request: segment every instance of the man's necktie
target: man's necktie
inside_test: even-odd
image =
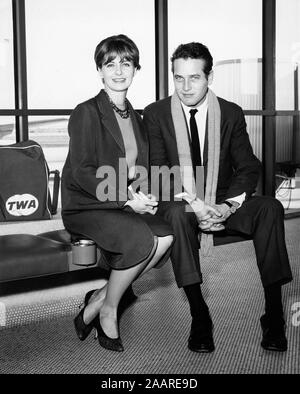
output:
[[[199,138],[197,126],[195,118],[195,115],[198,110],[196,109],[192,109],[188,112],[190,112],[190,123],[191,143],[191,151],[193,168],[195,177],[196,177],[196,167],[202,165],[201,158],[201,154]]]

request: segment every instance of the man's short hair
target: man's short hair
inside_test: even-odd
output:
[[[174,52],[171,58],[172,66],[172,71],[174,74],[174,61],[181,58],[186,59],[190,58],[193,59],[201,59],[205,60],[204,73],[208,76],[212,69],[213,63],[213,58],[210,53],[207,47],[201,43],[195,42],[184,44],[179,45]]]
[[[118,54],[122,60],[132,61],[135,68],[139,70],[141,67],[139,63],[139,51],[136,45],[130,38],[123,34],[118,35],[110,36],[101,41],[97,46],[95,50],[94,57],[97,69],[101,69],[103,65],[104,65],[112,61]]]

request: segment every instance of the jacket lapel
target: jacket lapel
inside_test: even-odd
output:
[[[170,99],[170,104],[169,102],[170,107],[169,111],[164,114],[168,123],[167,128],[171,137],[172,137],[169,142],[170,142],[170,147],[169,145],[168,149],[171,155],[170,157],[171,159],[171,163],[174,167],[174,165],[179,165],[179,156],[177,142],[175,130],[174,121],[172,117],[171,108],[171,96]],[[183,108],[182,110],[183,116],[186,123],[186,121],[185,115],[183,110]],[[187,127],[185,131],[186,133],[187,131]],[[189,135],[188,133],[188,137],[189,139]]]
[[[137,146],[138,155],[136,164],[148,168],[148,142],[147,138],[146,133],[143,132],[143,126],[141,121],[139,121],[138,117],[130,103],[129,104],[130,115],[131,119],[133,128]]]
[[[203,164],[206,168],[208,161],[208,113],[206,117],[205,135],[204,141],[203,158]]]
[[[103,90],[96,96],[96,99],[100,113],[102,123],[106,130],[108,130],[111,134],[122,151],[125,155],[125,149],[123,140],[119,126],[113,110]]]

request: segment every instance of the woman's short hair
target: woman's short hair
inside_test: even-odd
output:
[[[195,42],[184,44],[179,45],[174,52],[171,58],[172,66],[172,72],[174,72],[174,61],[179,58],[188,59],[188,58],[195,59],[201,59],[205,61],[204,73],[208,76],[212,69],[213,63],[213,59],[207,47],[201,43]]]
[[[94,59],[96,64],[96,68],[101,69],[103,65],[108,63],[114,59],[118,54],[122,60],[132,61],[135,68],[139,70],[141,67],[139,63],[139,51],[136,45],[130,38],[122,34],[111,36],[101,41],[97,46],[95,50]]]

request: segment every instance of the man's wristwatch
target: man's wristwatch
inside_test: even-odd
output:
[[[235,213],[237,209],[238,207],[239,209],[240,204],[238,202],[234,201],[229,201],[227,200],[222,203],[226,204],[230,209],[231,213]]]

